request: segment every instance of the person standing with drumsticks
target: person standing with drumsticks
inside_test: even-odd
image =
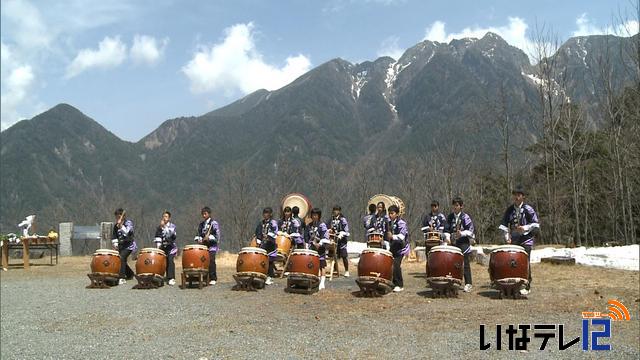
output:
[[[421,230],[423,233],[426,240],[428,237],[428,233],[435,231],[440,232],[441,235],[444,231],[446,220],[446,218],[443,213],[439,211],[439,202],[434,199],[431,203],[431,211],[423,217]]]
[[[472,220],[469,215],[463,212],[463,201],[461,197],[457,197],[452,200],[453,212],[447,217],[447,221],[445,227],[445,239],[447,243],[451,243],[453,240],[453,244],[461,250],[464,256],[464,269],[463,271],[465,284],[464,288],[464,292],[470,292],[472,289],[472,278],[470,266],[471,256],[471,246],[474,236],[474,226]]]
[[[275,276],[275,268],[274,262],[277,256],[277,245],[275,239],[278,232],[278,222],[272,218],[273,214],[273,211],[271,207],[267,207],[263,209],[262,215],[263,219],[258,224],[255,231],[255,237],[258,245],[267,252],[269,260],[268,271],[268,276],[265,282],[266,285],[271,285]]]
[[[304,241],[301,234],[301,221],[297,218],[292,216],[292,209],[287,205],[283,210],[283,215],[281,219],[278,223],[278,235],[284,235],[290,239],[293,248],[304,248]]]
[[[504,232],[505,243],[509,244],[518,245],[523,247],[529,258],[529,272],[528,283],[519,291],[523,295],[529,294],[532,279],[531,274],[530,259],[532,248],[534,244],[534,232],[540,228],[537,213],[531,205],[524,203],[526,194],[522,186],[517,186],[512,192],[513,200],[513,204],[508,207],[505,212],[499,229]]]
[[[295,239],[295,249],[303,249],[307,248],[307,246],[304,241],[305,224],[303,220],[299,217],[299,214],[300,210],[298,206],[293,206],[292,209],[292,216],[295,221],[299,224],[298,231],[297,231],[300,236],[299,237]]]
[[[390,238],[389,233],[390,235],[389,224],[390,220],[387,214],[386,207],[385,203],[381,201],[377,203],[376,208],[376,212],[368,218],[368,224],[364,226],[367,228],[367,234],[374,232],[378,232],[384,235],[386,240],[384,240],[383,245],[383,249],[389,250],[390,246],[389,242]]]
[[[403,291],[403,279],[401,267],[401,263],[405,255],[409,254],[410,248],[408,227],[406,221],[399,216],[399,207],[395,205],[391,205],[388,210],[390,221],[389,229],[392,234],[390,246],[390,250],[393,256],[393,276],[394,292],[399,292]]]
[[[368,205],[368,214],[364,216],[363,217],[362,219],[364,227],[367,232],[368,233],[372,223],[371,218],[375,217],[376,209],[376,205],[372,203]],[[368,240],[365,236],[365,242]]]
[[[347,220],[342,214],[340,206],[337,205],[332,208],[332,217],[329,222],[326,223],[330,225],[330,235],[333,235],[337,239],[336,244],[337,249],[336,249],[338,257],[342,259],[345,270],[344,277],[349,277],[350,276],[348,268],[348,254],[347,249],[348,237],[350,236],[349,227]],[[338,267],[337,261],[335,266]]]
[[[209,276],[210,280],[209,285],[215,285],[217,282],[216,255],[219,249],[218,245],[221,238],[220,224],[211,217],[211,210],[207,205],[201,209],[201,215],[203,220],[198,227],[198,234],[193,240],[199,244],[202,244],[208,247],[209,255]]]
[[[168,285],[175,286],[175,266],[174,259],[177,254],[177,247],[175,243],[176,239],[176,226],[170,221],[171,217],[171,212],[164,210],[159,226],[157,227],[154,240],[156,247],[164,251],[167,256],[166,277],[168,280]]]
[[[320,279],[319,290],[325,289],[325,269],[327,264],[325,256],[326,256],[326,244],[330,243],[328,230],[326,224],[320,221],[322,213],[319,208],[313,208],[311,211],[311,222],[306,226],[305,238],[310,246],[310,249],[317,251],[320,258]]]
[[[121,263],[119,274],[119,285],[126,284],[126,280],[129,280],[133,278],[134,274],[133,270],[128,266],[127,260],[131,253],[137,250],[137,245],[134,239],[134,225],[132,220],[126,218],[126,213],[121,207],[115,210],[114,215],[116,219],[112,233],[112,247],[119,252]]]

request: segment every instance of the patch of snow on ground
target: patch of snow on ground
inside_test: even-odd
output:
[[[575,258],[577,264],[617,269],[640,271],[640,245],[628,245],[630,246],[608,247],[600,247],[588,248],[584,247],[572,248],[560,248],[562,249],[546,248],[532,251],[531,262],[540,262],[541,258],[556,256]]]

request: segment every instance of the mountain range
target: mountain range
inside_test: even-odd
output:
[[[444,43],[423,41],[410,48],[397,60],[387,57],[356,64],[336,58],[318,66],[276,91],[258,90],[224,107],[197,117],[184,117],[166,120],[155,130],[135,143],[122,140],[71,105],[60,104],[29,120],[19,122],[0,134],[1,203],[0,212],[0,232],[16,231],[15,226],[26,214],[38,214],[41,233],[61,221],[91,224],[110,219],[114,207],[125,206],[136,209],[137,217],[153,225],[163,209],[176,209],[189,214],[189,227],[196,222],[200,207],[207,201],[222,202],[225,176],[244,176],[254,196],[262,196],[273,204],[287,191],[316,192],[324,172],[331,168],[348,179],[360,164],[378,164],[386,170],[397,156],[422,158],[427,154],[438,154],[453,145],[460,157],[471,151],[477,160],[492,164],[500,150],[499,134],[494,124],[500,113],[496,104],[501,104],[513,119],[512,134],[523,149],[537,138],[536,110],[539,105],[538,85],[542,81],[525,53],[491,32],[480,39],[462,39]],[[630,80],[625,71],[630,65],[620,50],[637,48],[638,39],[636,35],[629,38],[610,36],[588,36],[568,39],[550,59],[555,61],[569,98],[592,110],[598,106],[600,87],[593,73],[606,57],[612,64],[612,86],[619,92]],[[590,111],[592,123],[597,126],[601,120],[595,111]],[[390,177],[390,171],[382,171],[379,176]],[[218,205],[221,210],[234,204],[228,203]]]

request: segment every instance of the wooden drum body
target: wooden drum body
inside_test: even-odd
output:
[[[266,278],[268,271],[269,260],[268,259],[267,252],[263,249],[255,247],[243,247],[239,253],[236,264],[236,271],[240,274],[261,274]]]
[[[429,232],[426,234],[425,247],[425,253],[428,254],[431,249],[436,246],[439,246],[441,242],[441,236],[440,232],[431,231],[433,232]]]
[[[522,280],[528,281],[529,271],[529,261],[528,256],[523,247],[515,245],[504,245],[493,250],[490,256],[489,269],[490,278],[492,282],[496,281],[501,282],[501,281],[514,282]]]
[[[108,275],[106,276],[118,277],[121,265],[121,260],[118,252],[113,250],[105,249],[99,249],[93,254],[92,261],[90,266],[92,274]]]
[[[166,268],[166,257],[165,252],[159,249],[155,248],[143,248],[138,256],[136,263],[136,274],[139,275],[150,274],[154,274],[159,276],[163,276],[165,272]]]
[[[450,278],[457,279],[461,282],[463,278],[463,267],[464,257],[459,248],[452,246],[434,246],[429,253],[427,262],[426,271],[427,278]]]
[[[278,256],[282,258],[286,258],[289,254],[292,246],[291,239],[283,235],[278,235],[275,240],[276,241],[277,251]]]
[[[382,248],[383,246],[384,236],[382,233],[378,232],[373,232],[368,234],[367,241],[367,247],[372,248]]]
[[[320,268],[320,259],[318,254],[316,251],[303,249],[297,249],[292,251],[287,268],[290,277],[296,274],[304,274],[313,276],[318,277],[319,272]]]
[[[182,264],[183,270],[208,270],[210,257],[209,252],[207,247],[203,245],[188,245],[184,247],[182,254]]]
[[[384,249],[368,248],[362,251],[358,264],[358,277],[370,277],[381,278],[390,282],[392,281],[393,269],[393,258],[392,253]]]

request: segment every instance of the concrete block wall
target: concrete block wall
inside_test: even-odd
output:
[[[59,243],[60,241],[59,250],[59,256],[72,256],[72,251],[71,240],[73,233],[73,222],[68,222],[64,223],[59,223]]]

